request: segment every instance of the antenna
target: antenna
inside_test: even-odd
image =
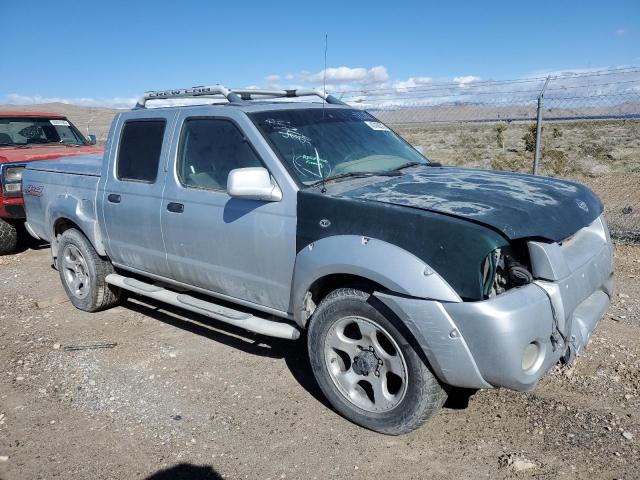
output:
[[[325,34],[324,64],[323,75],[323,92],[322,113],[322,117],[323,123],[325,116],[325,104],[327,103],[326,86],[327,59],[328,41],[328,34]],[[320,159],[316,148],[316,158],[319,172],[321,176],[322,180],[322,184],[321,193],[326,193],[325,176],[320,164]]]
[[[328,34],[325,34],[325,41],[324,60],[323,81],[323,93],[326,98],[326,80],[327,60],[328,40]]]

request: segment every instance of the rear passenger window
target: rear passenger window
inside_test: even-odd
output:
[[[156,180],[166,121],[155,120],[143,120],[127,121],[124,126],[119,148],[116,174],[119,180],[137,181],[149,183],[154,183]]]
[[[257,155],[246,140],[240,130],[231,121],[218,119],[186,119],[183,129],[178,160],[178,175],[182,184],[189,187],[216,190],[226,190],[227,178],[230,171],[237,168],[254,167],[262,166],[261,162]]]

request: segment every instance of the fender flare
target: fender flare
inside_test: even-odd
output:
[[[305,326],[307,319],[303,312],[305,295],[317,280],[332,274],[347,274],[359,276],[375,282],[392,292],[406,296],[450,302],[462,302],[461,298],[447,282],[426,263],[411,253],[397,246],[381,240],[359,235],[337,235],[319,240],[308,245],[297,254],[294,270],[292,296],[290,303],[294,318],[301,327]]]
[[[52,251],[53,257],[57,256],[57,242],[55,232],[55,225],[60,219],[65,219],[77,225],[82,233],[86,236],[95,249],[99,256],[103,256],[107,255],[99,225],[95,214],[93,202],[88,199],[79,199],[70,195],[60,196],[50,205],[46,214],[46,225],[50,225],[50,234]]]

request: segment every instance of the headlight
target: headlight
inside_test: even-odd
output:
[[[24,167],[10,167],[5,170],[5,183],[16,183],[21,181]]]
[[[501,249],[496,249],[490,253],[485,259],[482,265],[481,270],[482,281],[483,297],[485,299],[495,296],[497,293],[495,289],[496,285],[495,284],[496,274],[498,263],[501,257]]]

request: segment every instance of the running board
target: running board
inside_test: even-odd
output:
[[[120,288],[176,306],[220,321],[253,332],[273,337],[295,340],[300,337],[300,331],[294,326],[287,323],[269,320],[255,316],[249,313],[226,307],[181,293],[175,292],[156,285],[150,284],[128,277],[113,273],[106,276],[106,282]]]

